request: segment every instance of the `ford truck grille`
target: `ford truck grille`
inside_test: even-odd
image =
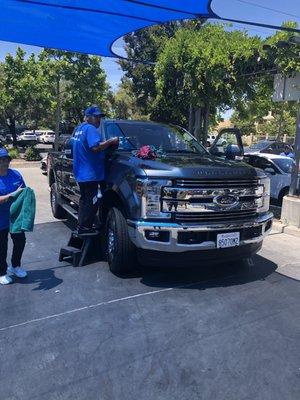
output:
[[[263,187],[259,185],[258,180],[226,180],[228,181],[214,180],[211,181],[205,180],[179,179],[174,182],[174,186],[164,187],[162,191],[161,208],[162,212],[171,213],[174,221],[181,222],[214,221],[231,220],[254,217],[262,203]]]

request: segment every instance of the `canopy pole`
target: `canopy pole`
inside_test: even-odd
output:
[[[246,21],[242,20],[238,20],[226,18],[218,17],[220,16],[215,16],[215,18],[219,20],[231,22],[244,24],[247,25],[260,27],[272,29],[285,31],[289,32],[296,33],[300,34],[300,29],[282,26],[272,25],[254,22]]]

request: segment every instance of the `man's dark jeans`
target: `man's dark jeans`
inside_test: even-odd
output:
[[[95,221],[95,217],[98,211],[100,203],[98,197],[97,197],[99,185],[103,191],[103,182],[81,182],[79,183],[81,198],[80,196],[79,206],[78,225],[78,229],[88,229],[92,228],[93,224]]]
[[[21,266],[21,260],[22,256],[25,246],[26,242],[26,238],[24,232],[18,233],[10,234],[13,242],[13,249],[11,263],[13,268]],[[7,263],[6,258],[7,260],[8,239],[9,229],[0,230],[0,276],[6,275],[7,269]]]

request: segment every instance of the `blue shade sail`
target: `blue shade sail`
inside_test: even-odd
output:
[[[113,43],[119,38],[126,34],[145,27],[175,20],[216,17],[210,7],[211,0],[0,0],[0,40],[71,51],[111,57],[115,56],[112,50]]]

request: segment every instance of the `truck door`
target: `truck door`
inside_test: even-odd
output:
[[[242,141],[242,136],[240,130],[236,128],[225,128],[220,131],[213,143],[209,149],[209,152],[213,155],[233,160],[242,160],[244,155],[244,149]]]
[[[74,176],[73,171],[73,157],[72,155],[70,139],[65,142],[64,148],[62,152],[61,162],[62,170],[62,194],[66,196],[68,199],[77,204],[79,203],[79,188]]]

